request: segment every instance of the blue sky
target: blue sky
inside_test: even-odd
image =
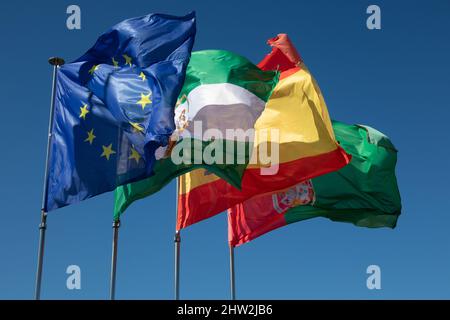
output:
[[[84,53],[107,28],[123,19],[152,12],[160,12],[181,15],[196,9],[198,22],[195,49],[226,49],[242,54],[257,63],[269,50],[264,41],[278,33],[288,33],[320,85],[333,118],[344,122],[370,125],[389,135],[399,151],[397,174],[403,202],[403,213],[395,230],[382,229],[370,230],[320,219],[298,223],[279,229],[236,249],[237,298],[260,299],[337,299],[450,298],[450,197],[448,161],[450,153],[448,132],[450,73],[450,1],[275,1],[132,1],[43,1],[33,4],[3,1],[0,5],[1,73],[0,81],[1,115],[0,163],[1,167],[0,299],[31,299],[33,295],[48,114],[51,84],[51,68],[47,62],[48,57],[58,55],[70,61]],[[108,299],[113,197],[111,193],[49,213],[42,293],[44,299]],[[117,287],[117,299],[171,299],[173,295],[173,234],[175,223],[175,182],[156,195],[134,204],[123,218],[120,234]],[[182,231],[181,297],[188,299],[229,299],[229,285],[226,215],[220,215]],[[67,7],[70,3],[80,5],[82,14],[82,29],[69,31],[65,25]],[[366,267],[372,264],[380,265],[382,274],[382,290],[368,290],[366,286]],[[366,9],[372,3],[381,7],[382,29],[371,31],[366,28]],[[67,290],[65,269],[73,263],[81,267],[81,290]]]

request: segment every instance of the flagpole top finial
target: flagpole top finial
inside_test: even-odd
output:
[[[49,64],[53,65],[54,66],[60,66],[64,64],[65,62],[63,58],[57,57],[52,57],[48,59]]]

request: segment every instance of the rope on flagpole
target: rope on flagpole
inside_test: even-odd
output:
[[[50,147],[52,135],[52,129],[54,113],[54,106],[56,86],[57,68],[65,63],[64,59],[57,57],[51,57],[48,61],[53,67],[53,71],[52,88],[50,110],[48,128],[47,145],[45,167],[43,190],[41,213],[41,221],[39,225],[39,239],[38,256],[35,289],[35,295],[34,293],[35,300],[40,300],[42,279],[43,261],[47,223],[47,214],[45,206],[48,193],[48,175],[49,167]]]

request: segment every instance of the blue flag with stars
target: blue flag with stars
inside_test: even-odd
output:
[[[126,20],[116,25],[100,37],[92,48],[74,62],[58,67],[56,75],[56,89],[51,138],[47,195],[44,210],[47,212],[91,197],[105,192],[114,190],[117,186],[146,178],[152,175],[156,149],[168,144],[170,136],[174,130],[174,108],[183,83],[196,32],[195,14],[191,13],[183,17],[177,17],[160,14],[152,14]]]

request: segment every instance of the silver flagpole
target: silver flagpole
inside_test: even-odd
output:
[[[180,252],[181,238],[180,231],[176,229],[174,238],[175,250],[175,300],[179,300],[179,294],[180,272]],[[179,182],[179,178],[177,178],[176,181],[176,220],[177,222],[178,208],[178,198]]]
[[[231,300],[235,300],[235,274],[234,255],[234,246],[230,245],[229,247],[230,261],[230,282],[231,296]]]
[[[46,155],[45,168],[43,190],[42,202],[41,211],[41,222],[39,225],[39,239],[38,256],[36,276],[35,291],[35,299],[40,300],[41,287],[42,277],[43,261],[45,240],[47,213],[45,210],[45,205],[48,192],[48,176],[49,166],[50,146],[52,135],[52,128],[54,112],[54,105],[56,86],[56,82],[57,68],[65,63],[64,59],[57,57],[51,57],[48,61],[53,67],[53,73],[52,88],[50,109],[48,129],[48,135]]]
[[[179,300],[179,294],[180,274],[180,246],[181,240],[180,231],[177,230],[175,233],[175,239],[174,237],[175,247],[175,300]]]
[[[117,263],[117,255],[118,241],[118,237],[120,225],[120,220],[114,220],[113,223],[113,232],[112,253],[111,264],[110,285],[110,300],[115,300],[116,277]]]

